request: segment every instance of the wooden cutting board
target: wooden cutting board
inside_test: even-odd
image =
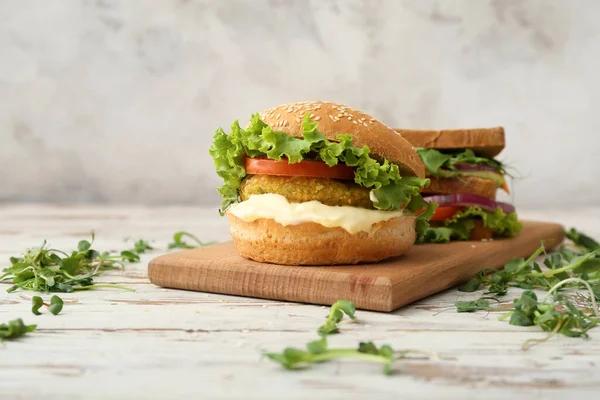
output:
[[[149,278],[153,284],[164,287],[326,305],[330,305],[339,299],[351,299],[357,308],[388,312],[415,301],[444,290],[470,279],[482,268],[499,268],[513,258],[526,257],[533,253],[543,240],[547,249],[553,248],[564,240],[563,226],[552,223],[523,221],[523,230],[518,237],[484,242],[455,242],[448,244],[434,244],[416,245],[403,256],[379,263],[347,266],[299,267],[260,263],[245,259],[238,255],[232,242],[221,243],[205,247],[162,255],[150,261],[148,268]]]

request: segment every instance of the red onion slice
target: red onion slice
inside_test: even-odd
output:
[[[471,171],[488,171],[498,173],[500,173],[499,169],[494,167],[483,165],[472,164],[464,163],[458,163],[453,166],[458,170]]]
[[[510,213],[515,212],[515,207],[508,203],[495,201],[485,197],[471,194],[454,194],[450,195],[443,195],[423,196],[424,200],[428,202],[435,202],[441,205],[479,206],[493,212],[499,207],[506,213]]]

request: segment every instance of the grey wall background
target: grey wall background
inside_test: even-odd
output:
[[[3,0],[0,4],[0,201],[104,202],[135,202],[153,204],[218,204],[215,188],[219,183],[207,152],[215,128],[228,127],[235,118],[246,122],[250,114],[280,103],[316,99],[339,101],[364,110],[392,126],[419,128],[448,128],[504,125],[507,130],[507,147],[500,158],[515,166],[526,179],[515,182],[514,202],[521,206],[599,203],[600,197],[600,42],[600,1],[523,0],[377,1],[252,1],[136,0],[59,1]]]

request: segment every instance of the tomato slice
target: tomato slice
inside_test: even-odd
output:
[[[458,206],[438,206],[434,214],[431,219],[431,221],[441,221],[446,220],[452,217],[456,212],[460,211],[462,207]]]
[[[298,163],[290,164],[285,160],[279,161],[263,158],[254,158],[246,157],[245,162],[245,169],[248,174],[286,176],[299,176],[325,178],[347,180],[355,180],[355,173],[353,168],[345,165],[340,164],[330,167],[326,163],[319,161],[304,160]]]

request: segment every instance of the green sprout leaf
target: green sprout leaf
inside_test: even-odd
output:
[[[173,236],[173,241],[168,245],[168,249],[180,248],[183,249],[191,249],[199,247],[209,245],[215,242],[204,242],[200,241],[197,237],[192,234],[188,232],[182,231],[176,232]],[[190,244],[182,239],[187,237],[195,242],[195,244]]]
[[[331,306],[329,314],[326,321],[322,326],[318,328],[318,334],[321,336],[326,336],[332,334],[338,333],[339,331],[337,324],[342,321],[344,314],[348,316],[350,319],[355,320],[355,306],[353,302],[349,300],[338,300]]]
[[[130,250],[125,250],[120,252],[120,254],[123,260],[128,262],[135,263],[140,261],[140,256],[132,251]]]
[[[56,315],[62,311],[63,307],[63,301],[58,295],[53,295],[50,300],[49,304],[45,303],[41,297],[37,296],[32,296],[32,310],[33,314],[37,315],[41,315],[41,311],[40,313],[39,310],[42,306],[46,306],[53,315]]]
[[[520,298],[514,301],[515,310],[521,312],[525,315],[532,316],[537,309],[538,303],[536,294],[532,290],[527,290],[522,293]]]
[[[33,296],[32,299],[32,313],[36,315],[41,315],[41,311],[40,313],[39,310],[44,304],[42,298],[38,296]]]
[[[307,348],[310,353],[315,354],[319,354],[323,353],[327,351],[327,341],[325,336],[324,335],[321,339],[310,342],[307,344]]]
[[[81,240],[78,244],[78,251],[80,252],[84,252],[88,251],[91,247],[91,243],[89,241],[85,240]]]
[[[467,312],[473,312],[481,310],[491,310],[491,308],[488,299],[479,299],[472,301],[460,301],[455,303],[456,308],[458,313]]]
[[[578,231],[574,228],[571,228],[569,231],[565,232],[566,237],[571,240],[574,244],[585,252],[589,252],[594,251],[600,249],[600,243],[583,233]]]
[[[533,321],[532,321],[531,317],[522,312],[516,311],[512,313],[510,317],[509,324],[517,326],[530,326],[534,325]]]
[[[63,301],[59,296],[55,295],[51,297],[50,302],[49,311],[54,315],[56,315],[62,311],[63,307]]]
[[[5,324],[0,324],[0,341],[4,339],[10,340],[15,339],[35,330],[37,326],[35,325],[25,325],[21,319],[12,320]]]
[[[133,251],[139,254],[144,253],[148,250],[153,250],[153,248],[148,241],[140,239],[134,242],[134,247]]]
[[[482,284],[482,282],[481,278],[477,277],[475,277],[463,284],[458,287],[458,290],[462,292],[473,292],[478,291]]]

